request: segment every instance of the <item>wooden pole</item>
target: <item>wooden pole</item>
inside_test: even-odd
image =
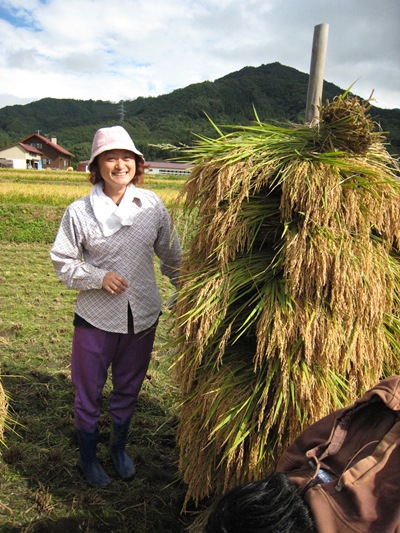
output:
[[[314,32],[309,80],[307,96],[306,116],[305,121],[311,125],[315,125],[319,120],[319,111],[318,106],[321,105],[325,62],[329,25],[324,23],[314,27]]]

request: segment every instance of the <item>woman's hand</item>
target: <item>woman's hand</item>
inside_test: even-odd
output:
[[[102,285],[103,289],[113,295],[117,295],[121,294],[125,291],[128,286],[128,284],[126,280],[118,274],[114,272],[107,272],[103,279]]]

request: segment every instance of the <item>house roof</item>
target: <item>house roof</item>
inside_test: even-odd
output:
[[[17,143],[22,146],[24,149],[33,153],[38,153],[36,154],[42,155],[42,153],[40,150],[33,146],[28,144],[24,144],[23,142]]]
[[[28,144],[24,144],[23,142],[19,142],[5,147],[1,147],[0,149],[0,152],[3,151],[7,150],[14,147],[20,146],[26,151],[28,151],[32,153],[36,153],[40,155],[42,155],[42,152],[36,148]]]
[[[64,155],[67,155],[73,157],[73,154],[68,151],[57,144],[52,142],[52,141],[45,137],[39,134],[34,133],[36,134],[32,134],[25,138],[20,141],[20,143],[25,143],[29,140],[33,138],[36,138],[40,140],[44,143],[50,146],[59,152]]]

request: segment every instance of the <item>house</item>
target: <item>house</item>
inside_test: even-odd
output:
[[[42,168],[42,152],[36,148],[22,142],[6,147],[0,149],[0,158],[10,160],[12,165],[7,165],[12,168],[25,169],[36,168],[34,169]]]
[[[189,175],[193,167],[192,164],[185,163],[163,162],[154,162],[146,161],[146,167],[145,172],[149,174],[159,174],[163,175],[167,174],[174,175]]]
[[[71,165],[71,159],[74,155],[57,144],[57,139],[53,138],[49,139],[39,134],[32,134],[19,142],[34,148],[42,153],[41,160],[41,168],[48,168],[58,170],[67,170]]]
[[[89,160],[83,160],[85,161],[80,161],[77,166],[77,169],[75,169],[79,172],[89,172],[88,166]]]
[[[189,175],[194,165],[184,163],[164,162],[150,162],[146,161],[145,168],[145,174],[159,174],[166,175],[164,174],[175,175]],[[88,160],[80,161],[77,166],[77,170],[83,172],[88,172]]]

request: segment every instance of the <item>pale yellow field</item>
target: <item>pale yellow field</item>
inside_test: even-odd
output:
[[[4,203],[29,203],[55,205],[64,205],[70,203],[76,199],[88,194],[92,187],[90,183],[84,184],[69,185],[64,183],[60,184],[50,183],[43,184],[31,183],[14,183],[0,183],[0,201]]]
[[[0,203],[25,203],[58,206],[65,206],[77,199],[90,193],[92,186],[88,181],[88,175],[84,173],[68,172],[34,171],[0,169]],[[146,182],[143,187],[154,191],[163,200],[166,205],[172,205],[175,201],[183,184],[184,180],[171,176],[162,177],[158,176],[152,177],[146,177]]]

